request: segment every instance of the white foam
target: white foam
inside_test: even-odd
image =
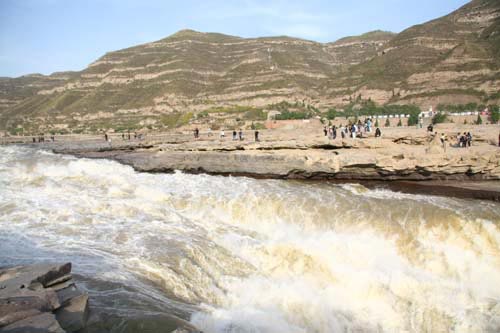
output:
[[[495,203],[396,193],[386,190],[370,190],[358,185],[325,185],[177,173],[166,175],[136,173],[129,167],[111,161],[82,159],[15,147],[0,147],[0,231],[25,236],[39,248],[66,252],[77,261],[83,256],[100,259],[100,265],[85,265],[82,274],[97,274],[100,278],[112,281],[125,281],[143,292],[153,294],[138,276],[153,282],[172,295],[189,302],[202,304],[202,310],[192,315],[192,322],[206,332],[298,332],[377,331],[393,332],[448,331],[462,332],[496,330],[500,324],[500,234],[499,230],[500,206]]]

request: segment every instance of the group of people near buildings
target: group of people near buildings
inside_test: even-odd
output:
[[[339,130],[342,138],[349,137],[354,139],[357,137],[362,137],[364,133],[368,133],[372,131],[372,120],[369,118],[362,122],[359,119],[357,123],[352,123],[346,126],[342,124],[338,129],[335,125],[331,126],[324,126],[323,130],[324,136],[328,136],[331,139],[335,140],[337,137],[337,133]],[[375,131],[375,137],[381,137],[381,130],[377,127]]]

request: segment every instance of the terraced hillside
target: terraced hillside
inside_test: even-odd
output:
[[[76,74],[73,72],[60,72],[58,73],[54,73],[50,76],[46,76],[39,74],[32,74],[16,78],[0,77],[0,112],[21,102],[25,99],[36,95],[38,91],[45,89],[50,89],[62,85]]]
[[[488,103],[498,103],[500,87],[500,0],[475,0],[456,11],[448,15],[421,25],[414,26],[398,34],[385,45],[382,54],[350,69],[336,84],[343,86],[350,86],[358,93],[369,96],[380,103],[414,103],[425,106],[443,103],[452,103],[456,104],[469,102]]]
[[[377,31],[325,44],[289,37],[246,38],[184,30],[162,40],[108,53],[93,63],[85,70],[67,75],[58,75],[0,79],[1,106],[0,111],[0,129],[29,133],[40,131],[97,131],[102,129],[169,128],[184,124],[193,119],[224,113],[256,116],[258,120],[265,116],[262,112],[283,101],[320,110],[347,104],[353,98],[368,98],[378,103],[416,103],[422,106],[440,102],[498,101],[500,86],[499,70],[500,2],[495,0],[475,0],[450,15],[409,29],[397,35],[387,32]]]
[[[79,128],[91,131],[109,127],[124,129],[148,126],[156,127],[181,125],[198,113],[222,107],[239,106],[241,110],[260,108],[283,101],[306,101],[322,104],[321,91],[335,75],[353,63],[359,63],[376,55],[376,51],[393,36],[389,33],[374,33],[371,39],[369,33],[358,40],[353,36],[347,43],[324,44],[288,37],[278,37],[247,39],[214,33],[203,33],[190,30],[183,30],[162,40],[106,54],[74,77],[58,85],[40,86],[36,93],[2,112],[1,120],[9,129],[21,126],[28,132],[44,130],[37,125],[45,123],[47,129]]]

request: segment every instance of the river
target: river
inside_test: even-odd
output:
[[[93,314],[90,331],[105,328],[118,332],[139,331],[148,325],[163,325],[163,313],[186,319],[205,332],[448,332],[499,332],[500,325],[500,204],[495,202],[398,193],[383,189],[368,189],[361,185],[299,182],[202,175],[137,173],[132,168],[113,161],[84,159],[18,146],[1,146],[0,151],[0,266],[23,264],[44,261],[72,261],[78,284],[90,294]]]

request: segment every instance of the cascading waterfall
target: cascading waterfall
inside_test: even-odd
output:
[[[146,174],[112,161],[81,159],[23,147],[0,147],[0,266],[50,260],[68,260],[75,263],[75,271],[86,286],[96,307],[124,315],[168,312],[186,318],[205,332],[487,332],[498,332],[500,328],[500,205],[494,202],[405,194],[351,184],[343,185],[182,174]]]

